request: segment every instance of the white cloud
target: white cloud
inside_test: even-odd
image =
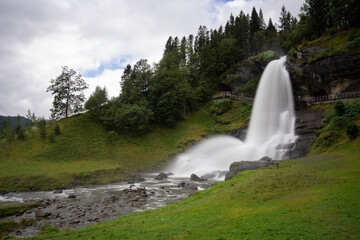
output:
[[[40,116],[49,117],[52,100],[51,94],[46,92],[50,79],[54,78],[60,74],[61,66],[65,65],[83,73],[95,72],[105,66],[105,68],[98,76],[85,78],[90,86],[87,96],[93,91],[96,85],[107,87],[110,96],[117,96],[120,90],[119,83],[123,69],[106,69],[107,66],[133,64],[141,58],[146,58],[150,63],[157,62],[161,58],[166,40],[170,35],[180,37],[196,33],[199,25],[205,25],[209,28],[216,28],[225,24],[231,12],[236,15],[242,10],[246,13],[250,13],[253,6],[263,9],[265,19],[272,17],[274,22],[277,21],[281,6],[285,4],[288,10],[296,15],[304,1],[266,0],[237,0],[224,2],[213,0],[157,0],[153,1],[141,0],[79,0],[75,1],[69,0],[54,1],[42,0],[0,0],[0,115],[25,115],[28,109]]]

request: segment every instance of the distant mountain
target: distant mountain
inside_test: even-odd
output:
[[[14,128],[16,127],[17,121],[17,116],[10,116],[10,126]],[[23,117],[20,117],[20,124],[23,126],[27,125],[26,124],[27,118]],[[9,116],[0,116],[0,128],[4,127],[3,126],[3,120],[4,120]]]

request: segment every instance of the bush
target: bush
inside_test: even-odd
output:
[[[354,140],[359,134],[359,128],[355,123],[352,123],[348,124],[346,131],[346,134],[349,136],[350,140]]]
[[[345,102],[338,101],[333,105],[333,110],[326,115],[322,122],[323,128],[316,132],[317,137],[313,143],[311,147],[312,151],[316,153],[320,152],[334,146],[342,141],[339,141],[346,133],[352,141],[354,139],[359,135],[359,127],[353,122],[360,119],[360,100],[354,100]]]
[[[335,102],[334,109],[337,116],[343,116],[345,113],[345,106],[343,102],[339,100]]]
[[[122,131],[140,133],[146,133],[149,129],[149,124],[152,119],[153,115],[152,111],[144,106],[133,104],[132,105],[128,104],[124,104],[116,111],[115,116],[113,120],[115,129],[112,130],[118,131]]]
[[[222,100],[214,101],[210,108],[210,110],[211,114],[217,116],[221,115],[225,113],[231,108],[232,102],[230,99],[224,99]]]

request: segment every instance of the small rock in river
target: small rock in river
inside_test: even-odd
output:
[[[67,198],[75,198],[77,197],[73,194],[71,194],[67,196],[69,197]]]

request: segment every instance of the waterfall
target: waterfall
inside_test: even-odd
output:
[[[289,75],[285,67],[286,56],[268,63],[263,73],[258,86],[250,120],[247,136],[244,142],[229,136],[219,136],[203,141],[187,151],[177,156],[174,162],[167,170],[179,176],[189,177],[191,173],[201,175],[216,171],[227,171],[232,162],[244,160],[251,161],[258,160],[264,156],[267,156],[275,160],[282,160],[287,152],[287,147],[283,147],[295,142],[296,138],[294,129],[295,127],[295,115],[292,89]]]

